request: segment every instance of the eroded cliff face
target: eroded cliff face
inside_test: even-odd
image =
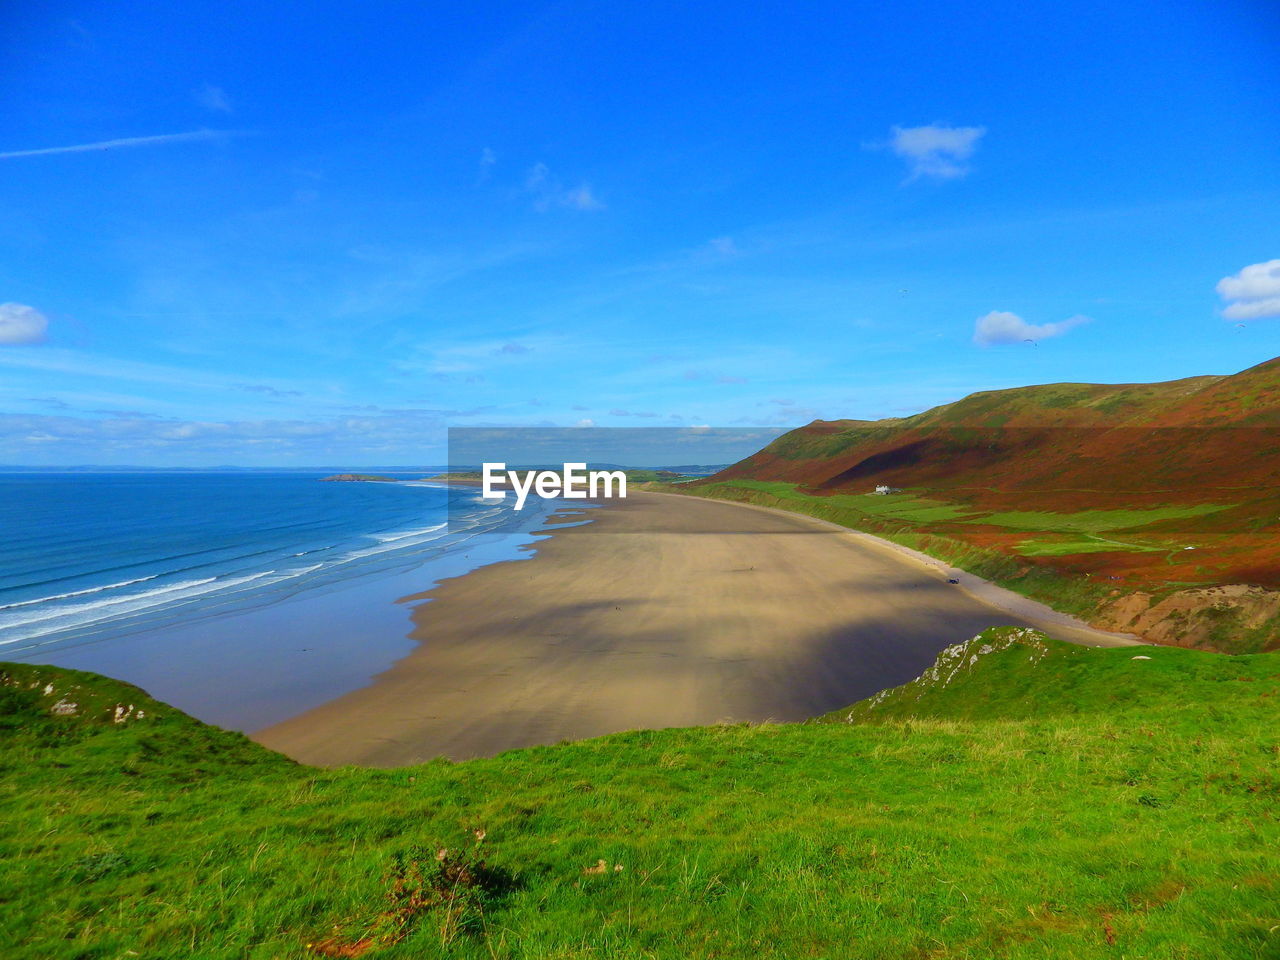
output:
[[[1103,607],[1092,623],[1100,628],[1134,633],[1154,642],[1201,649],[1237,652],[1261,652],[1280,649],[1280,591],[1244,584],[1225,585],[1181,590],[1158,600],[1149,593],[1139,592],[1119,596]]]

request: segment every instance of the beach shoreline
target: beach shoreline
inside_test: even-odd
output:
[[[396,600],[489,563],[521,558],[559,502],[537,500],[520,513],[475,503],[474,491],[414,490],[419,485],[394,482],[327,482],[315,470],[311,475],[265,474],[245,479],[227,474],[204,474],[178,480],[95,478],[62,487],[60,507],[68,533],[51,537],[46,561],[56,576],[81,577],[63,594],[37,585],[0,603],[0,653],[4,659],[84,670],[126,680],[204,722],[247,733],[285,720],[368,684],[415,647],[405,609]],[[104,499],[93,491],[104,484],[115,495],[137,504],[156,537],[118,536],[92,505]],[[202,533],[172,522],[158,505],[176,497]],[[112,566],[137,570],[134,578],[114,572]],[[66,631],[39,629],[67,621]],[[24,617],[36,627],[28,634],[21,628]],[[65,503],[74,492],[77,513]],[[59,543],[78,534],[81,544]]]
[[[401,766],[444,756],[454,760],[638,728],[702,725],[722,721],[795,721],[819,714],[915,678],[942,649],[997,624],[1033,626],[1065,640],[1096,645],[1124,645],[1135,640],[1098,631],[1010,592],[975,581],[951,585],[940,562],[820,520],[767,508],[652,492],[637,492],[590,511],[590,523],[561,512],[525,559],[488,565],[401,600],[412,605],[414,650],[364,687],[253,734],[254,740],[302,761],[319,765]]]
[[[1033,599],[974,575],[929,554],[863,531],[855,530],[830,521],[779,508],[735,501],[722,501],[735,503],[745,508],[778,515],[801,517],[834,534],[842,534],[871,548],[899,556],[947,579],[955,579],[960,590],[1006,613],[1080,631],[1073,637],[1064,636],[1059,639],[1102,646],[1143,645],[1147,642],[1135,634],[1104,630]],[[659,497],[679,497],[684,495],[650,491]]]

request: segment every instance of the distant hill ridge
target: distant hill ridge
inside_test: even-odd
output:
[[[1195,497],[1203,487],[1271,482],[1280,469],[1280,449],[1252,446],[1280,429],[1280,361],[1279,357],[1232,376],[1204,376],[1160,383],[1111,385],[1062,383],[981,392],[910,417],[874,421],[856,420],[816,421],[782,436],[756,454],[716,474],[717,479],[743,478],[792,481],[822,491],[937,483],[951,489],[1064,490],[1074,487],[1105,495],[1108,490],[1160,493],[1170,490]]]

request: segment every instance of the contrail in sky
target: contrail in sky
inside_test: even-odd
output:
[[[205,130],[189,132],[125,138],[75,145],[4,152],[0,152],[0,159],[9,159],[33,156],[69,153],[87,152],[174,142],[211,140],[234,135],[234,131]]]

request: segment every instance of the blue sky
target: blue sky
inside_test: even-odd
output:
[[[1236,371],[1280,354],[1280,195],[1280,14],[1267,2],[1055,3],[939,3],[175,4],[14,2],[0,14],[0,464],[415,464],[441,461],[445,425],[795,426],[815,418],[902,416],[979,390],[1055,381],[1140,381]]]

